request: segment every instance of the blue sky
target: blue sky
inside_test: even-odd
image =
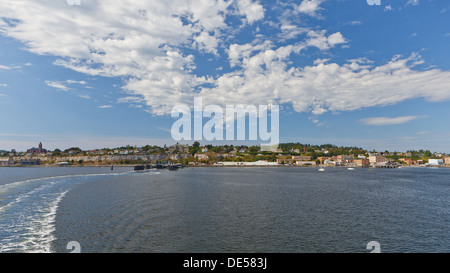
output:
[[[80,5],[68,5],[66,0],[4,0],[0,5],[0,150],[24,150],[43,142],[45,147],[51,149],[77,146],[86,149],[128,145],[161,145],[173,143],[170,130],[175,120],[170,117],[172,107],[179,104],[193,105],[194,96],[202,96],[205,104],[229,105],[246,104],[260,105],[275,103],[280,105],[280,141],[357,146],[368,149],[405,151],[409,149],[422,149],[450,153],[450,111],[450,2],[443,0],[381,0],[381,5],[369,6],[365,0],[348,0],[258,1],[254,0],[150,1],[145,4],[134,1],[105,1],[81,0]]]

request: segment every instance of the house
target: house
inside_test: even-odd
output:
[[[178,144],[176,145],[170,146],[169,149],[169,153],[189,153],[189,145],[182,145]]]
[[[342,161],[344,163],[350,163],[354,161],[354,156],[352,155],[338,155],[337,157],[337,161]]]
[[[414,163],[413,160],[412,160],[409,158],[401,158],[398,160],[407,163],[405,164],[412,165]]]
[[[201,151],[203,152],[201,153],[207,153],[208,152],[208,148],[206,147],[202,147]]]
[[[209,156],[205,154],[201,154],[197,153],[194,157],[198,160],[209,160]]]
[[[444,163],[443,159],[429,159],[428,163],[429,165],[438,166],[443,165]]]
[[[290,159],[286,157],[282,158],[284,157],[279,157],[281,158],[277,158],[276,162],[278,163],[276,164],[294,164],[294,160],[292,159]]]
[[[14,160],[10,157],[8,158],[0,158],[0,166],[11,166],[15,164]]]

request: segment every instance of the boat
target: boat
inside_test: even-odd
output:
[[[179,167],[178,165],[169,165],[168,167],[169,171],[177,171]]]
[[[324,172],[326,170],[324,168],[320,168],[319,170],[320,172]]]
[[[348,168],[348,170],[352,170],[350,171],[356,170],[353,168]]]

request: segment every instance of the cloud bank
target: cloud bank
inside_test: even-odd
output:
[[[205,104],[291,104],[296,112],[310,112],[316,115],[331,111],[350,111],[368,107],[389,105],[416,98],[423,98],[430,101],[450,100],[450,72],[438,69],[420,70],[416,67],[423,62],[422,57],[414,53],[409,56],[395,56],[387,63],[375,65],[368,59],[349,60],[340,64],[320,59],[311,66],[299,66],[292,63],[292,59],[310,49],[326,52],[333,49],[349,46],[351,42],[340,32],[332,32],[294,23],[282,18],[277,22],[272,22],[278,33],[272,36],[255,33],[250,42],[240,42],[235,38],[243,28],[265,23],[267,8],[263,6],[263,1],[251,0],[172,0],[164,1],[98,0],[82,1],[80,6],[69,6],[66,1],[42,0],[5,0],[0,2],[0,34],[22,41],[27,50],[36,54],[56,56],[55,64],[90,76],[121,77],[123,81],[123,88],[129,95],[119,102],[140,104],[148,111],[157,115],[168,115],[175,104],[193,104],[193,97],[201,95]],[[318,0],[305,0],[297,4],[285,5],[291,14],[316,17],[324,1]],[[209,74],[197,74],[198,58],[206,56],[214,60],[225,60],[230,70],[215,69]],[[57,82],[49,80],[48,85],[67,92],[69,82]],[[277,43],[281,34],[285,39],[283,44]]]

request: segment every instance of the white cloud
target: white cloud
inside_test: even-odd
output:
[[[258,3],[257,1],[253,2],[252,0],[238,0],[237,2],[239,10],[241,14],[245,15],[249,23],[251,24],[264,18],[264,10],[263,6]]]
[[[109,109],[114,107],[111,105],[104,105],[102,106],[98,106],[98,108],[103,109]]]
[[[361,122],[362,122],[367,125],[379,126],[392,125],[397,125],[407,123],[420,118],[420,116],[403,116],[394,118],[384,117],[378,117],[362,119]]]
[[[3,65],[0,65],[0,70],[11,70],[11,67]]]
[[[362,25],[362,22],[358,20],[356,20],[349,23],[352,25]]]
[[[211,36],[210,34],[206,32],[202,32],[200,35],[195,38],[194,45],[196,47],[200,50],[203,51],[216,55],[218,54],[217,49],[219,43],[217,38],[215,36]]]
[[[328,34],[326,30],[312,29],[286,21],[276,25],[287,38],[296,38],[294,42],[278,46],[265,35],[241,44],[226,36],[231,32],[226,20],[228,16],[236,16],[243,21],[241,26],[255,23],[265,18],[264,9],[259,1],[241,0],[205,0],[193,1],[177,0],[163,1],[101,0],[82,1],[82,6],[70,6],[61,1],[4,0],[0,2],[0,18],[12,18],[17,20],[17,25],[10,25],[0,19],[0,32],[23,43],[29,52],[57,56],[56,64],[88,75],[124,78],[123,88],[128,94],[117,102],[140,106],[151,113],[159,115],[169,114],[175,104],[192,104],[194,95],[202,95],[206,104],[257,104],[280,103],[292,104],[295,111],[319,114],[329,111],[343,111],[394,104],[408,99],[424,98],[430,101],[440,101],[450,99],[450,72],[437,69],[422,71],[415,67],[423,60],[415,54],[406,58],[396,57],[384,64],[376,65],[365,59],[351,60],[340,64],[322,59],[309,66],[297,67],[291,61],[291,56],[312,47],[319,48],[322,52],[350,43],[341,32]],[[209,75],[201,76],[195,74],[196,60],[194,56],[182,51],[187,48],[201,54],[226,54],[233,72],[224,69],[216,76],[218,70],[212,69]],[[303,0],[296,8],[296,14],[316,16],[324,1],[314,0]],[[46,81],[47,85],[66,91],[74,84],[87,85],[84,81],[69,80],[65,81]]]
[[[4,84],[0,83],[0,87],[7,87],[9,85],[2,83]]]
[[[303,0],[297,8],[297,11],[301,13],[307,14],[314,17],[317,16],[317,12],[322,9],[321,8],[320,5],[325,0]]]
[[[45,81],[46,84],[51,87],[62,90],[63,91],[68,91],[70,88],[64,85],[63,83],[55,81]]]
[[[81,85],[85,85],[88,83],[84,81],[67,80],[65,81],[48,81],[48,80],[44,82],[49,86],[54,88],[59,89],[63,91],[68,91],[72,88],[70,88],[66,85],[78,84]],[[87,95],[78,95],[83,98],[87,98]]]
[[[405,4],[408,5],[412,5],[416,6],[419,5],[419,0],[407,0],[409,1]]]
[[[6,97],[9,96],[5,94],[1,94],[0,92],[0,97]]]
[[[393,6],[389,5],[385,7],[384,11],[392,11],[392,7]]]
[[[347,43],[347,41],[340,32],[335,33],[330,35],[327,38],[326,33],[326,31],[324,30],[319,32],[313,31],[309,31],[307,35],[308,36],[308,40],[306,41],[306,45],[309,46],[317,47],[321,50],[327,50],[336,46],[336,45],[343,44]]]

